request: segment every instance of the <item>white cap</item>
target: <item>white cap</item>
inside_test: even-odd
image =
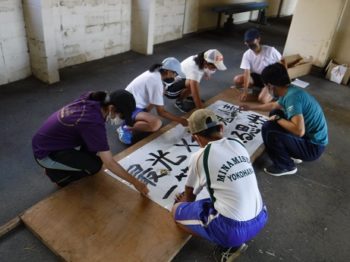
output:
[[[222,71],[227,69],[223,62],[223,55],[216,49],[209,49],[204,53],[204,57],[205,61],[209,63],[214,64],[217,69]]]

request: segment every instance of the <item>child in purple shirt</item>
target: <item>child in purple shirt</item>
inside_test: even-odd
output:
[[[34,156],[39,165],[45,168],[46,174],[50,177],[51,181],[56,183],[60,186],[65,186],[71,182],[87,176],[95,174],[102,170],[102,164],[111,171],[135,186],[135,188],[143,194],[147,194],[148,190],[146,186],[124,170],[113,158],[107,140],[105,124],[107,118],[115,122],[119,118],[124,119],[126,123],[132,124],[131,115],[135,108],[135,101],[132,95],[128,92],[124,90],[117,90],[109,95],[105,92],[91,92],[84,94],[80,97],[51,115],[33,137],[32,144]]]

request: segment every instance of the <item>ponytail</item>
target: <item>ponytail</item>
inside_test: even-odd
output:
[[[205,69],[204,68],[204,64],[205,60],[204,57],[204,53],[207,51],[203,51],[203,52],[197,54],[197,55],[194,59],[194,60],[196,64],[199,68],[201,70]]]
[[[158,64],[153,64],[149,69],[150,72],[155,72],[156,70],[160,70],[162,66],[162,64],[160,63],[156,63]]]
[[[123,115],[122,119],[124,119],[126,124],[132,126],[133,124],[132,114],[133,112],[136,108],[136,103],[134,98],[132,94],[125,90],[117,90],[109,94],[107,92],[101,91],[91,92],[89,95],[89,100],[99,101],[101,106],[105,108],[106,107],[110,105],[114,106],[116,112],[120,113]]]
[[[110,97],[108,93],[103,91],[96,91],[98,92],[94,92],[90,93],[89,98],[91,100],[95,101],[99,101],[101,106],[107,106],[111,104]]]

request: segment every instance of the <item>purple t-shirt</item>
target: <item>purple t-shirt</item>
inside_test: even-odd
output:
[[[47,156],[52,152],[68,149],[72,149],[79,146],[84,146],[88,151],[96,153],[109,150],[109,147],[106,134],[105,120],[101,112],[100,102],[91,100],[88,100],[89,93],[83,95],[79,98],[51,115],[33,137],[32,142],[33,151],[35,158],[42,159]]]

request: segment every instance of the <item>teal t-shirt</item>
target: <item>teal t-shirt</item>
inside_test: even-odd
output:
[[[290,120],[293,116],[302,114],[304,118],[305,128],[305,136],[309,138],[313,144],[326,145],[328,144],[328,130],[326,120],[323,112],[321,107],[315,98],[300,88],[292,85],[288,87],[287,93],[277,101],[283,108],[287,119]]]

